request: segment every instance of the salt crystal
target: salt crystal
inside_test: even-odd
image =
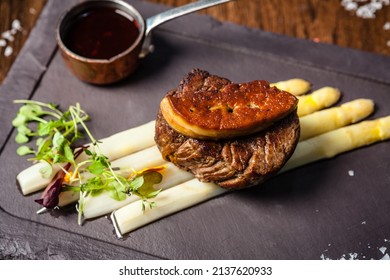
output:
[[[382,3],[378,2],[372,2],[371,5],[375,10],[379,10],[382,9]]]
[[[13,20],[13,21],[11,25],[13,30],[17,30],[21,31],[22,29],[20,21],[17,19]]]
[[[367,19],[370,18],[375,18],[375,14],[369,7],[365,6],[362,6],[358,8],[356,12],[356,15],[359,17]]]
[[[390,240],[386,239],[384,239],[385,242],[389,242]]]
[[[320,259],[323,260],[330,260],[330,258],[325,256],[324,254],[321,254]]]
[[[6,46],[6,41],[4,39],[0,39],[0,47],[2,47]]]
[[[380,250],[383,255],[385,252],[386,252],[387,248],[383,246],[379,248],[379,252]]]
[[[350,258],[351,260],[355,260],[358,254],[356,253],[349,253]]]
[[[390,41],[389,39],[386,43],[387,46],[390,47]]]
[[[12,36],[11,31],[8,30],[8,31],[3,32],[1,36],[5,39],[9,41],[14,41],[14,37]]]
[[[344,6],[347,11],[355,11],[358,7],[357,3],[351,2],[349,2],[344,5],[346,6]]]
[[[383,27],[384,30],[390,30],[390,22],[386,22]]]
[[[364,0],[341,0],[341,4],[344,8],[345,10],[350,11],[354,11],[357,16],[363,18],[367,19],[368,18],[375,18],[375,16],[376,12],[380,10],[385,6],[390,4],[390,0],[370,0],[372,1]]]
[[[34,8],[30,8],[29,11],[29,13],[35,15],[36,14],[36,10]]]
[[[13,48],[9,46],[8,45],[5,49],[4,54],[5,57],[7,57],[11,55],[13,51]]]
[[[349,170],[348,173],[348,175],[352,177],[353,175],[354,177],[354,170]]]
[[[366,221],[364,221],[361,223],[362,225],[366,224]]]
[[[381,259],[382,260],[390,260],[390,256],[386,253]]]

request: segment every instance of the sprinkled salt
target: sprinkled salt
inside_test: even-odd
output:
[[[13,52],[13,50],[12,46],[8,46],[7,43],[8,45],[7,41],[9,42],[13,42],[15,38],[14,36],[19,32],[23,31],[23,29],[19,20],[17,19],[16,19],[12,21],[10,30],[4,31],[1,33],[0,46],[1,47],[5,47],[4,52],[4,56],[6,57],[10,56]]]
[[[390,256],[386,253],[381,259],[382,260],[390,260]]]
[[[36,14],[36,10],[34,8],[30,8],[29,11],[29,13],[35,15]]]
[[[18,19],[14,19],[16,20],[13,20],[11,25],[13,30],[17,30],[21,31],[22,29],[20,21]]]
[[[386,22],[383,27],[384,30],[390,30],[390,22]]]
[[[385,6],[390,4],[390,0],[341,0],[341,4],[347,12],[348,11],[353,11],[356,15],[356,16],[367,19],[375,18],[376,14],[376,12],[380,10]]]
[[[13,51],[13,48],[9,46],[7,46],[4,51],[4,56],[7,57],[11,55]]]
[[[349,254],[351,260],[355,260],[356,259],[358,254],[356,253],[349,253]]]
[[[385,252],[386,252],[387,248],[383,246],[379,248],[379,252],[380,250],[383,255]]]
[[[348,173],[348,175],[352,177],[353,175],[354,177],[354,170],[349,170]]]
[[[13,38],[12,34],[10,30],[6,31],[4,31],[1,36],[5,39],[9,41],[14,41],[14,36]]]
[[[327,257],[323,254],[321,254],[320,259],[323,260],[329,260],[331,259]]]
[[[353,11],[357,9],[358,7],[357,3],[353,2],[347,2],[344,6],[347,11]]]
[[[361,224],[364,225],[366,224],[366,221],[362,221]]]

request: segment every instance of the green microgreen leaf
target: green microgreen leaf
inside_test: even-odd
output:
[[[87,167],[87,170],[91,172],[93,174],[97,174],[95,175],[102,174],[108,167],[108,166],[106,162],[101,160],[97,160],[99,161],[94,161],[91,165]]]
[[[16,143],[20,144],[24,144],[29,142],[29,138],[24,134],[19,132],[16,136],[15,139]]]
[[[88,149],[85,149],[84,151],[88,156],[92,156],[92,152]]]
[[[142,176],[138,176],[131,180],[130,186],[130,190],[133,191],[135,191],[142,187],[142,186],[144,183],[144,177]]]
[[[127,196],[125,192],[125,190],[122,185],[115,181],[108,186],[108,192],[110,197],[118,201],[120,201],[125,200]]]
[[[17,149],[17,153],[19,156],[23,156],[29,154],[34,154],[34,150],[29,147],[24,145],[25,146],[21,146]]]
[[[64,156],[67,162],[74,163],[74,155],[72,150],[69,145],[69,143],[66,143],[64,146],[63,150],[64,152]]]
[[[80,192],[80,188],[79,186],[65,185],[67,184],[63,185],[62,190],[62,192],[71,191],[75,192],[76,193]]]
[[[29,134],[32,132],[30,128],[29,128],[24,124],[22,124],[17,127],[18,132],[23,134],[27,136]]]
[[[18,114],[14,119],[13,118],[12,124],[14,127],[18,127],[25,124],[27,120],[27,117],[23,115]]]
[[[30,118],[32,116],[39,116],[43,114],[44,113],[41,107],[42,106],[40,106],[36,104],[27,104],[23,106],[22,106],[19,111],[20,114],[25,116],[28,118]]]
[[[53,127],[51,122],[47,122],[45,123],[39,123],[37,128],[37,132],[39,136],[44,136],[49,135],[52,129],[52,127]]]
[[[60,151],[61,149],[62,151],[64,144],[65,146],[66,141],[65,137],[61,133],[57,131],[54,135],[53,138],[53,147]]]

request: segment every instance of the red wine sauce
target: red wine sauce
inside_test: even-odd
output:
[[[135,42],[139,35],[139,30],[135,21],[129,16],[125,16],[121,10],[109,7],[97,7],[80,14],[69,26],[64,35],[64,42],[67,48],[79,55],[87,58],[98,59],[108,59],[119,54],[129,48]]]

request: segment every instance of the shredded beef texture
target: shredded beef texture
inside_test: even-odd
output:
[[[258,185],[277,173],[284,165],[291,156],[298,142],[300,130],[299,119],[295,111],[290,114],[267,129],[245,137],[223,140],[219,141],[198,139],[185,136],[172,129],[165,120],[160,112],[158,113],[155,130],[155,141],[164,159],[171,162],[180,168],[193,173],[200,181],[209,182],[213,182],[226,189],[239,189]]]

